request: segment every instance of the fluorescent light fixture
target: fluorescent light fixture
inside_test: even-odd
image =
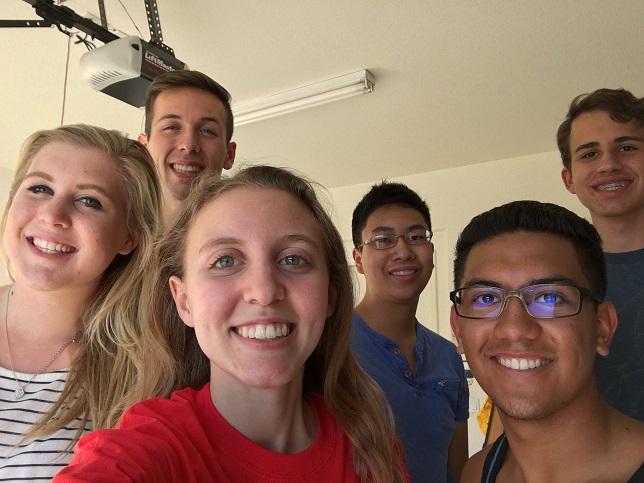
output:
[[[236,126],[258,121],[316,106],[353,96],[372,92],[375,85],[375,78],[367,69],[355,72],[290,90],[265,97],[237,104],[232,106]]]

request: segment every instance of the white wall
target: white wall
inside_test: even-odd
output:
[[[420,322],[447,338],[453,339],[449,322],[450,303],[448,293],[453,287],[452,267],[454,248],[459,234],[472,217],[491,208],[513,200],[528,199],[551,202],[564,206],[587,218],[587,212],[574,196],[566,191],[560,179],[561,162],[557,151],[539,154],[507,159],[392,179],[406,184],[427,201],[431,210],[435,249],[435,271],[430,283],[422,295],[417,315]],[[352,261],[351,217],[354,207],[373,183],[367,183],[329,190],[335,212],[334,219],[344,238],[348,260]],[[475,381],[471,386],[469,435],[471,453],[478,451],[483,444],[483,435],[478,429],[475,416],[485,397]],[[364,278],[354,271],[357,282],[357,302],[364,291]]]
[[[0,166],[0,210],[4,209],[6,203],[11,182],[13,180],[14,172],[6,168]],[[8,274],[6,270],[4,255],[0,248],[0,254],[3,254],[0,258],[0,285],[8,284],[10,281]]]

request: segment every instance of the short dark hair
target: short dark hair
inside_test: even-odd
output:
[[[554,204],[526,200],[512,202],[494,208],[476,216],[470,221],[458,238],[454,262],[454,288],[460,288],[467,258],[472,248],[477,244],[504,234],[522,231],[551,234],[565,238],[574,245],[581,269],[588,279],[593,290],[603,299],[606,293],[607,279],[605,261],[599,234],[592,224],[569,210]]]
[[[211,94],[221,101],[224,107],[226,114],[226,138],[229,143],[233,135],[234,123],[233,114],[231,108],[231,95],[225,88],[208,76],[200,72],[191,70],[176,70],[163,73],[156,78],[150,86],[146,94],[145,111],[145,133],[149,138],[151,131],[151,126],[153,115],[154,104],[159,94],[167,90],[182,88],[188,88],[199,89]]]
[[[359,247],[362,243],[362,231],[366,225],[368,218],[374,211],[383,206],[392,205],[398,205],[417,210],[423,217],[430,231],[432,230],[430,212],[427,204],[417,193],[401,183],[389,182],[384,180],[380,183],[372,186],[370,190],[361,200],[353,211],[352,222],[352,235],[354,247]]]
[[[603,88],[590,93],[582,94],[574,98],[570,105],[566,118],[559,127],[557,131],[557,140],[558,146],[564,166],[570,170],[572,159],[570,148],[570,138],[572,123],[581,113],[596,111],[606,111],[614,121],[625,123],[635,119],[640,125],[644,124],[644,98],[637,98],[630,92],[624,89],[611,89]]]

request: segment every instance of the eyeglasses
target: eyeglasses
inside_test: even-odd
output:
[[[516,290],[507,290],[499,287],[487,286],[476,286],[461,288],[450,292],[450,298],[454,305],[457,314],[462,317],[473,319],[491,319],[499,317],[506,307],[510,297],[516,297],[520,299],[528,314],[533,317],[547,319],[569,317],[580,313],[582,305],[582,299],[586,297],[597,302],[601,302],[603,297],[598,293],[588,289],[569,284],[559,283],[530,285]]]
[[[403,238],[408,245],[424,245],[430,243],[431,239],[433,235],[431,231],[427,229],[416,229],[403,234],[386,233],[374,235],[360,245],[356,248],[361,248],[364,246],[369,245],[378,250],[383,250],[392,248],[396,246],[400,238]]]

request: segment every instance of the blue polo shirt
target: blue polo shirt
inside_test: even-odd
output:
[[[448,474],[448,452],[456,422],[466,421],[468,417],[469,392],[462,361],[454,344],[416,322],[416,343],[414,349],[416,360],[416,373],[414,374],[399,346],[388,338],[373,330],[354,311],[351,345],[354,354],[359,363],[383,389],[394,414],[397,432],[405,451],[406,463],[413,483],[442,483],[452,481]]]

